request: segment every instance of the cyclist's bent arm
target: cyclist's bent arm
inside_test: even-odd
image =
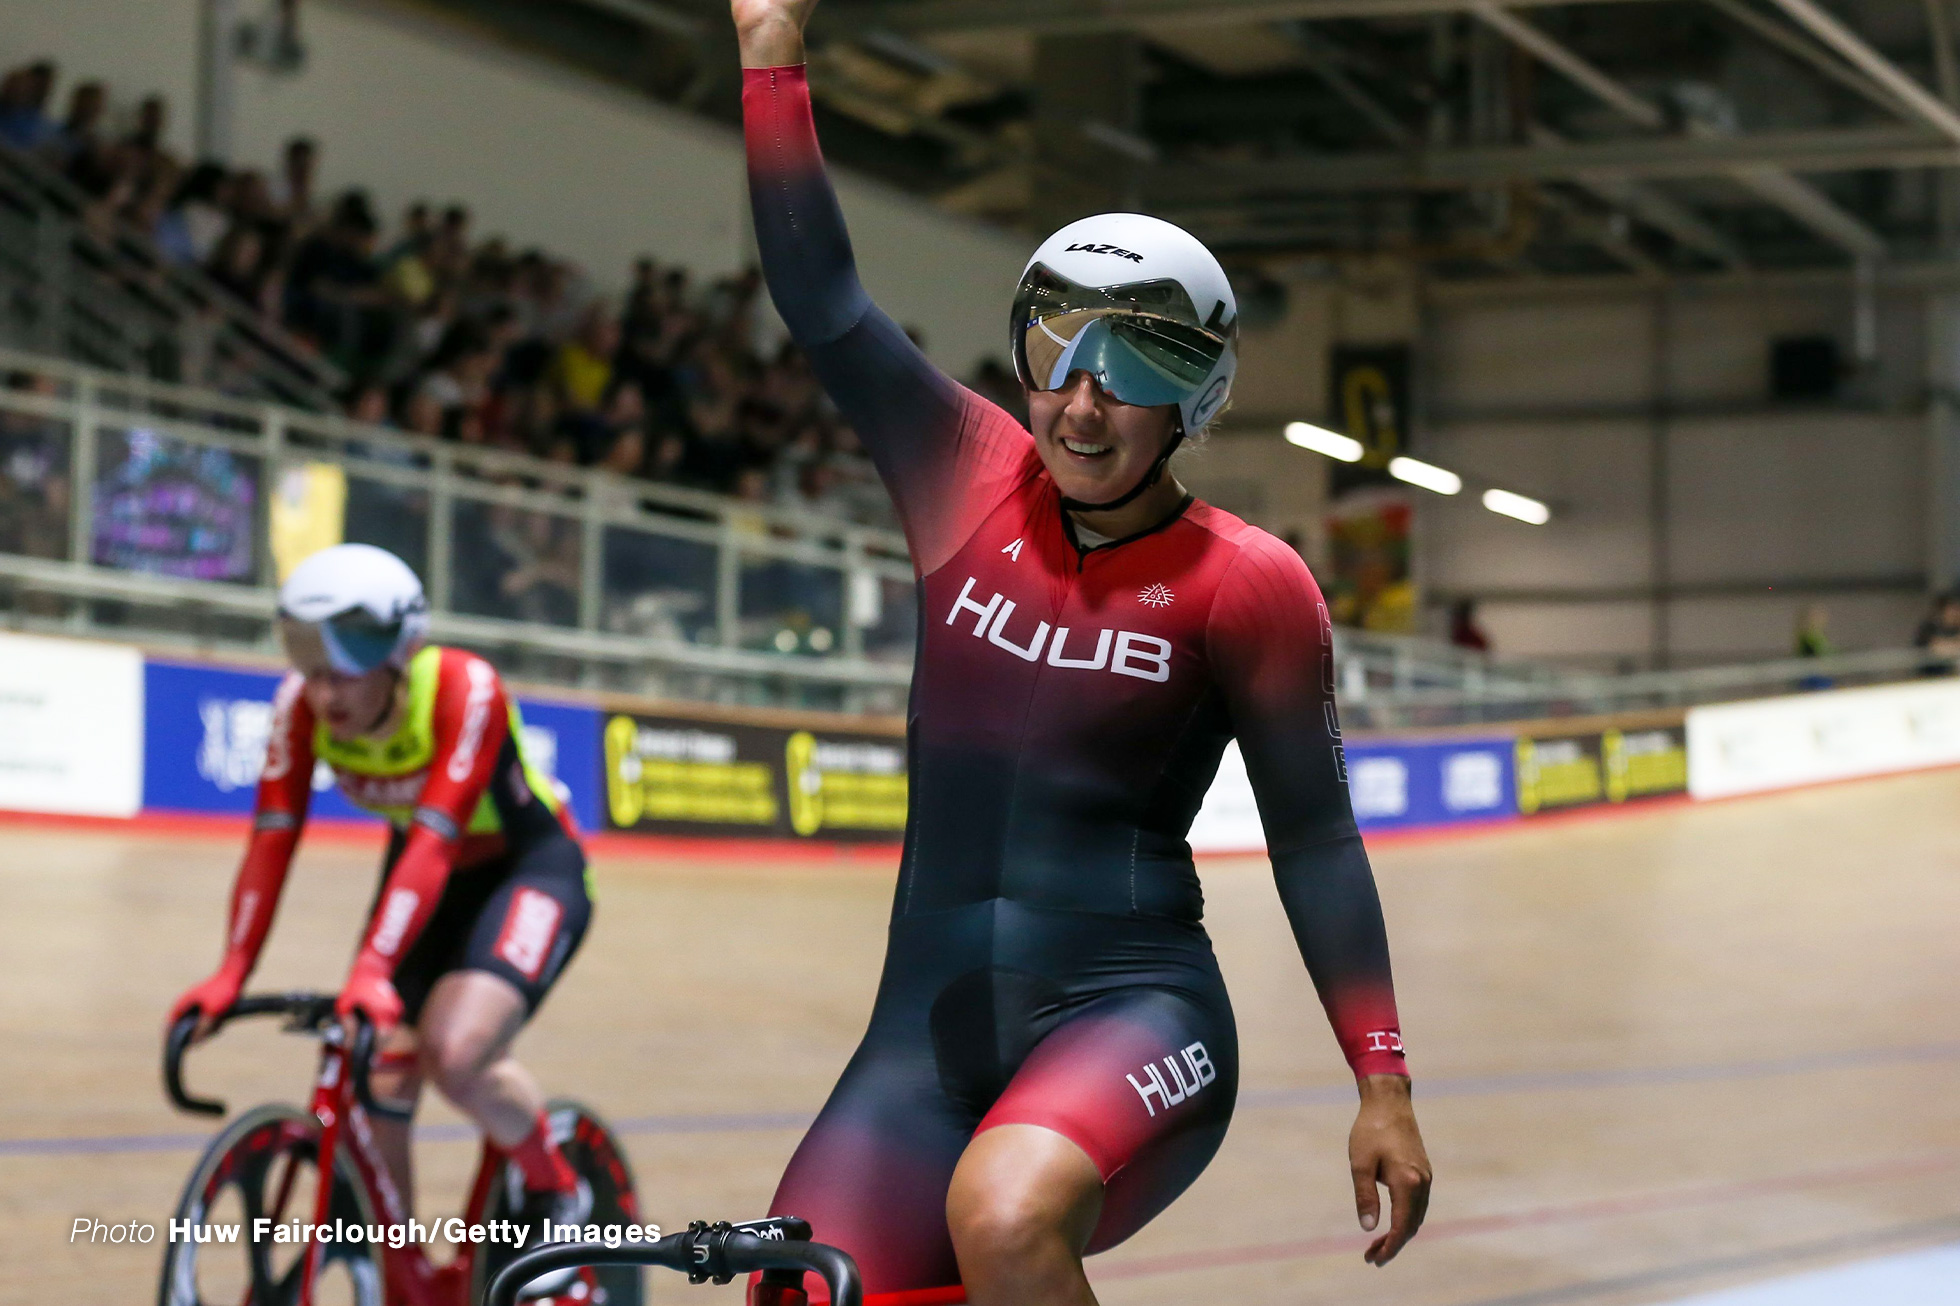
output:
[[[901,329],[872,303],[859,278],[846,226],[818,146],[805,66],[744,69],[744,112],[752,204],[763,270],[776,307],[832,398],[871,455],[896,503],[919,570],[927,575],[952,556],[987,510],[1030,468],[1033,441],[1014,419],[940,373]]]
[[[499,677],[486,661],[461,651],[445,650],[432,713],[434,750],[402,852],[389,875],[352,971],[388,978],[427,923],[441,897],[472,816],[488,788],[508,731],[509,705]]]
[[[1249,540],[1220,591],[1206,634],[1258,803],[1281,898],[1305,963],[1342,1048],[1358,1079],[1378,1074],[1406,1075],[1383,917],[1375,881],[1352,815],[1334,705],[1331,625],[1319,589],[1296,553],[1262,534]]]

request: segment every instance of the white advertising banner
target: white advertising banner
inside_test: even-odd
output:
[[[1897,685],[1832,691],[1691,709],[1686,719],[1690,794],[1701,800],[1960,762],[1960,680],[1934,680]]]
[[[142,657],[136,649],[105,644],[0,633],[0,810],[130,817],[141,807],[144,712]]]

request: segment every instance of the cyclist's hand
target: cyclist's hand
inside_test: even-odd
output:
[[[219,1019],[237,1002],[245,977],[227,966],[183,994],[172,1007],[166,1027],[174,1027],[183,1016],[194,1010],[200,1014],[192,1036],[192,1042],[200,1041],[209,1035]]]
[[[769,67],[794,65],[804,60],[802,34],[817,0],[731,0],[731,10],[741,46],[742,62],[745,67]]]
[[[1432,1172],[1414,1115],[1408,1080],[1399,1076],[1375,1075],[1361,1081],[1362,1104],[1350,1138],[1350,1161],[1361,1228],[1373,1232],[1380,1220],[1379,1184],[1388,1187],[1391,1200],[1391,1228],[1369,1246],[1364,1259],[1379,1267],[1391,1260],[1420,1228],[1429,1202]]]
[[[350,1021],[356,1013],[364,1015],[375,1028],[377,1036],[385,1034],[401,1023],[404,1009],[402,1001],[387,974],[358,964],[349,977],[336,1003],[336,1015],[344,1021]]]

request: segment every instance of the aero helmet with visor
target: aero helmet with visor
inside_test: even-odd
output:
[[[293,665],[306,674],[327,672],[357,676],[384,666],[401,669],[423,641],[428,625],[428,611],[422,584],[406,563],[387,551],[364,544],[340,544],[309,556],[295,568],[280,591],[278,624],[281,641]]]
[[[1103,391],[1122,404],[1176,407],[1180,424],[1171,441],[1138,486],[1114,503],[1072,506],[1107,509],[1124,505],[1157,481],[1171,455],[1186,436],[1201,433],[1227,404],[1237,367],[1237,304],[1224,268],[1200,241],[1175,225],[1146,215],[1117,213],[1085,219],[1063,228],[1040,247],[1026,268],[1012,308],[1011,348],[1018,379],[1032,391],[1062,389],[1074,373],[1086,371]]]

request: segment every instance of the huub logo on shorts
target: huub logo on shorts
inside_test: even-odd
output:
[[[1137,1091],[1152,1118],[1161,1106],[1166,1109],[1177,1105],[1194,1096],[1217,1078],[1217,1071],[1201,1040],[1184,1048],[1180,1052],[1145,1065],[1141,1071],[1147,1082],[1140,1082],[1136,1074],[1126,1075],[1129,1084]],[[1168,1081],[1159,1068],[1160,1064],[1169,1072]],[[1154,1094],[1157,1104],[1151,1103]]]

